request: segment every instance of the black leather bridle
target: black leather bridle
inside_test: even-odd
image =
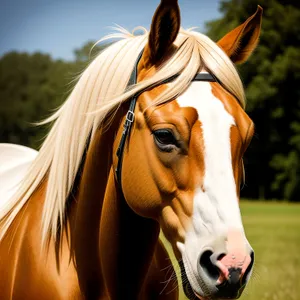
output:
[[[134,121],[135,115],[134,113],[136,105],[137,99],[142,93],[155,87],[172,81],[180,75],[178,74],[175,75],[152,86],[151,86],[144,90],[140,91],[131,98],[129,108],[126,115],[126,119],[123,126],[124,127],[121,139],[116,153],[118,158],[117,169],[116,167],[115,173],[117,181],[122,191],[121,181],[122,169],[123,156],[126,140],[130,133],[132,125]],[[192,81],[200,81],[215,82],[219,82],[212,74],[208,73],[197,73],[195,77],[194,77]],[[138,64],[142,56],[143,52],[142,50],[138,57],[133,70],[130,77],[127,87],[137,84],[137,74]]]

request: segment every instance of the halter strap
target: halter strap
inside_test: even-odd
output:
[[[126,140],[130,133],[131,128],[134,121],[135,115],[134,113],[136,105],[137,99],[142,93],[155,87],[172,81],[177,78],[179,74],[173,76],[154,85],[150,86],[146,89],[141,91],[136,94],[131,98],[129,108],[127,112],[125,121],[123,127],[123,131],[117,151],[117,155],[118,159],[117,167],[115,171],[116,178],[122,192],[121,176],[122,174],[122,168],[123,156]],[[208,73],[197,73],[191,81],[195,81],[218,82],[216,78],[212,74]],[[138,57],[133,70],[130,77],[127,87],[137,84],[137,80],[138,64],[143,54],[143,49]]]

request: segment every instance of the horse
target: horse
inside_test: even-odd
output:
[[[38,153],[11,145],[0,146],[0,154],[5,147],[6,158],[1,158],[0,245],[0,299],[131,299],[156,299],[173,300],[179,297],[177,281],[172,274],[176,268],[172,266],[167,252],[159,237],[161,230],[169,242],[179,265],[185,294],[190,299],[237,299],[250,279],[254,262],[254,252],[244,233],[239,206],[240,185],[244,179],[243,156],[254,133],[254,125],[245,111],[245,97],[242,83],[234,65],[246,61],[258,44],[262,15],[261,7],[243,23],[228,33],[216,43],[204,35],[192,29],[186,31],[180,27],[180,9],[177,0],[162,0],[154,13],[150,30],[136,35],[122,28],[101,40],[118,39],[100,52],[79,77],[75,87],[62,106],[42,123],[51,123],[52,126]],[[13,193],[4,193],[8,186],[13,187]]]

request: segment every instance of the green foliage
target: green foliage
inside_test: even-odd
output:
[[[71,64],[60,61],[53,61],[49,55],[37,53],[33,54],[11,52],[2,57],[0,61],[0,129],[1,142],[9,142],[32,146],[36,148],[45,132],[33,125],[34,122],[39,121],[48,116],[50,112],[60,104],[64,95],[66,82],[65,78],[71,69]]]
[[[79,48],[74,50],[75,57],[75,61],[77,62],[81,62],[85,63],[93,59],[98,53],[104,49],[107,45],[104,44],[100,45],[95,44],[95,42],[91,41],[89,41],[82,46],[84,47]]]
[[[90,50],[95,43],[88,41],[82,48],[74,50],[75,58],[75,62],[68,62],[60,60],[53,60],[49,55],[38,53],[31,54],[23,53],[11,52],[1,57],[0,62],[0,142],[16,143],[29,146],[34,148],[38,148],[48,130],[48,126],[40,127],[35,126],[34,123],[42,120],[49,116],[56,108],[60,106],[67,97],[74,84],[76,76],[80,74],[89,61],[105,47],[95,46],[91,52]]]
[[[108,44],[103,44],[99,45],[92,41],[89,41],[86,43],[80,48],[74,50],[75,60],[75,64],[78,69],[78,70],[82,70],[89,63],[104,49],[108,46],[110,45]]]
[[[235,0],[231,1],[221,1],[222,19],[207,23],[208,35],[217,40],[236,26],[245,21],[250,14],[255,12],[258,3],[264,8],[262,31],[259,46],[246,64],[238,67],[245,86],[247,101],[247,111],[256,124],[256,135],[247,154],[248,165],[246,167],[248,188],[245,195],[249,197],[259,198],[284,198],[300,202],[300,72],[300,33],[299,29],[300,19],[300,9],[298,1],[288,0],[284,1],[270,0],[262,0],[258,2],[253,0]]]

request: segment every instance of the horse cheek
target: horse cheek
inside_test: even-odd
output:
[[[161,194],[153,176],[158,163],[153,151],[152,138],[148,138],[142,137],[140,133],[135,132],[135,133],[132,137],[135,141],[130,143],[130,151],[126,152],[123,162],[122,173],[122,187],[124,196],[127,203],[134,212],[141,216],[149,218],[157,219],[158,217],[161,206]]]

